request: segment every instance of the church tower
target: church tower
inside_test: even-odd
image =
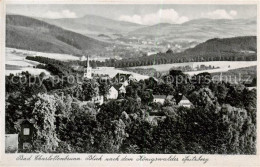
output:
[[[92,77],[92,68],[90,67],[89,60],[89,56],[87,56],[87,63],[84,67],[84,78],[86,78],[91,79]]]

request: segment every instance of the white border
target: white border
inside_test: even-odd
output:
[[[5,135],[4,130],[5,130],[4,126],[5,118],[4,120],[5,100],[5,86],[4,82],[5,58],[5,6],[4,0],[0,0],[0,25],[1,29],[0,40],[1,38],[0,45],[1,46],[0,51],[1,55],[0,56],[0,91],[1,95],[0,98],[1,102],[0,109],[1,118],[0,123],[1,128],[0,147],[1,154],[0,155],[0,166],[65,166],[123,166],[205,166],[260,166],[260,157],[259,153],[260,148],[259,146],[260,140],[259,135],[257,137],[257,155],[202,155],[205,157],[210,159],[208,163],[204,164],[200,163],[189,163],[183,164],[182,161],[176,162],[166,162],[162,163],[156,162],[150,164],[147,162],[105,162],[101,163],[92,161],[93,162],[87,161],[76,162],[64,161],[66,162],[58,161],[60,162],[34,161],[24,162],[15,160],[18,154],[4,154],[4,137]],[[168,0],[124,0],[100,0],[96,1],[70,0],[54,0],[7,0],[5,4],[257,4],[257,16],[260,16],[259,7],[259,0],[247,0],[249,1],[241,0],[226,0],[228,1],[220,0],[215,1],[211,0],[176,0],[172,1]],[[167,154],[148,154],[147,157],[167,157]],[[258,110],[257,115],[257,135],[259,132],[259,120],[260,115]],[[70,154],[71,156],[75,156],[85,158],[87,154]],[[259,33],[259,17],[257,19],[257,36]],[[257,37],[257,46],[258,52],[260,47],[259,40]],[[260,77],[259,70],[257,70],[258,86]],[[130,156],[137,157],[141,154],[128,154]],[[257,99],[260,99],[259,91],[259,87],[257,90]],[[185,157],[181,154],[177,154],[178,157]],[[257,107],[259,111],[260,105],[258,102]],[[118,154],[114,154],[113,156],[120,155]],[[26,154],[29,155],[36,155],[34,154]],[[109,155],[107,154],[103,154],[104,156]],[[122,156],[127,154],[120,154]],[[259,63],[259,57],[257,61]],[[49,153],[44,155],[50,155]]]

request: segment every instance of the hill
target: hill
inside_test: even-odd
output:
[[[117,33],[125,33],[131,31],[144,26],[137,24],[128,22],[120,21],[115,20],[99,16],[91,15],[85,15],[84,17],[78,18],[72,18],[52,19],[48,19],[44,18],[40,19],[51,24],[53,24],[66,29],[86,35],[91,34],[109,34],[109,35]]]
[[[209,39],[216,38],[228,38],[238,36],[249,36],[256,35],[256,18],[251,18],[249,19],[236,19],[232,20],[222,19],[198,19],[189,21],[182,24],[161,24],[143,27],[135,30],[128,33],[129,36],[150,37],[156,37],[156,39],[164,39],[178,42],[179,41],[192,41],[203,42]]]
[[[109,44],[87,37],[78,33],[72,32],[51,24],[32,18],[24,16],[18,15],[6,15],[6,46],[9,47],[22,49],[35,51],[55,53],[63,53],[77,55],[82,53],[82,50],[85,50],[90,53],[99,51],[104,49],[104,47],[109,46]]]
[[[200,44],[199,44],[193,48],[188,49],[184,51],[185,54],[200,55],[217,55],[221,54],[222,55],[230,53],[245,54],[255,53],[257,50],[256,40],[256,36],[246,36],[242,37],[224,38],[223,39],[217,38],[216,38],[208,40],[207,41]]]
[[[159,64],[167,64],[187,62],[215,61],[257,61],[256,36],[245,36],[243,37],[225,38],[221,39],[217,38],[209,40],[203,43],[199,44],[193,48],[191,48],[179,53],[168,52],[164,53],[158,53],[154,55],[149,56],[145,56],[137,58],[128,59],[124,59],[115,63],[115,67],[121,68],[126,67],[143,66]]]

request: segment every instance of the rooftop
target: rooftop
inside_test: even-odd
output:
[[[117,73],[113,79],[117,80],[121,82],[125,82],[124,81],[129,79],[132,75],[133,74],[131,74]]]
[[[183,95],[181,100],[190,100],[185,96]]]
[[[114,84],[113,86],[118,92],[120,88],[123,84]],[[112,86],[111,85],[111,87],[112,87]]]
[[[154,98],[159,99],[166,99],[166,95],[153,95]]]

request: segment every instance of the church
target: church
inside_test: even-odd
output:
[[[89,56],[87,56],[87,61],[85,65],[84,66],[84,78],[92,79],[92,68],[89,63]],[[84,61],[84,57],[86,56],[83,56],[81,60]]]

